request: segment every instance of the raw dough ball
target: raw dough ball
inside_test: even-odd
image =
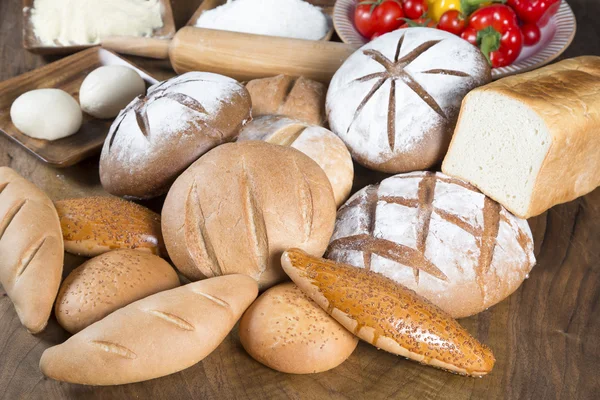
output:
[[[83,111],[97,118],[113,118],[137,96],[145,94],[146,90],[145,83],[138,73],[129,67],[116,65],[114,66],[106,66],[100,67],[91,72],[84,80],[80,89],[80,103]]]
[[[13,124],[24,134],[33,138],[48,140],[52,141],[69,136],[77,132],[81,126],[82,122],[82,112],[76,100],[63,90],[57,89],[37,89],[25,93],[18,97],[13,103],[11,107],[10,113]]]

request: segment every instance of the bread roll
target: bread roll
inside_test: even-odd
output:
[[[317,163],[325,172],[332,186],[336,206],[340,206],[347,198],[351,191],[354,174],[354,169],[351,156],[343,141],[329,130],[318,126],[308,124],[282,116],[274,116],[270,115],[257,118],[245,125],[240,132],[238,141],[251,140],[262,140],[269,143],[293,147],[307,155]]]
[[[443,172],[467,181],[520,217],[529,218],[540,214],[555,205],[569,201],[590,192],[600,185],[600,57],[587,56],[567,60],[530,72],[505,78],[471,92],[464,100],[458,124],[449,150],[442,167]]]
[[[285,75],[279,75],[274,77],[251,80],[245,85],[252,98],[252,113],[254,117],[265,115],[279,115],[291,117],[310,124],[323,125],[325,118],[325,100],[326,88],[322,83],[302,77],[297,78]]]
[[[466,317],[483,311],[504,299],[518,288],[535,264],[531,231],[526,221],[515,217],[498,204],[467,184],[439,173],[417,172],[394,176],[360,190],[339,210],[335,230],[325,257],[339,262],[378,272],[423,296],[455,318]]]
[[[71,333],[76,333],[114,311],[135,301],[153,294],[179,286],[179,279],[174,269],[165,261],[159,257],[149,254],[132,250],[116,250],[98,256],[89,260],[71,272],[61,285],[56,301],[55,310],[56,317],[59,323],[63,328]]]
[[[334,75],[327,93],[326,107],[330,128],[335,133],[346,143],[356,161],[368,168],[389,173],[396,173],[427,169],[441,162],[448,148],[462,99],[470,90],[491,81],[491,71],[487,61],[479,49],[451,33],[431,28],[417,27],[397,30],[370,42],[351,55]]]
[[[115,385],[143,381],[175,373],[196,364],[209,354],[224,340],[244,311],[257,296],[258,290],[255,280],[243,275],[229,275],[193,283],[146,297],[118,310],[74,335],[62,344],[47,349],[40,359],[40,369],[45,376],[64,382],[92,385]]]
[[[239,333],[241,342],[247,352],[255,359],[263,364],[280,372],[302,374],[322,372],[337,367],[349,357],[357,346],[358,340],[301,291],[294,283],[289,282],[272,287],[260,296],[247,310],[240,321]]]
[[[0,167],[0,283],[13,303],[21,323],[32,333],[39,333],[45,328],[59,287],[62,274],[64,254],[61,230],[57,214],[51,200],[41,190],[8,167]]]
[[[113,197],[97,197],[60,200],[55,205],[60,219],[66,252],[91,257],[116,249],[133,249],[159,255],[166,255],[163,242],[160,223],[160,215],[138,204]]]
[[[250,118],[251,100],[247,90],[233,79],[216,74],[200,72],[190,72],[149,87],[146,97],[138,97],[125,108],[114,121],[104,144],[100,160],[100,178],[104,189],[113,194],[135,198],[150,198],[166,193],[176,177],[203,154],[215,146],[235,139],[240,129]]]
[[[219,145],[195,163],[178,178],[167,195],[162,212],[162,225],[165,242],[170,258],[181,272],[191,280],[234,273],[244,273],[256,279],[263,290],[286,278],[280,266],[280,258],[283,251],[291,247],[299,247],[312,254],[322,255],[332,232],[335,219],[335,205],[330,184],[323,170],[307,156],[296,149],[255,141]]]
[[[282,266],[291,279],[313,300],[347,329],[365,341],[383,350],[415,360],[425,364],[463,375],[477,376],[481,377],[492,370],[495,360],[491,350],[480,343],[446,313],[412,291],[377,273],[310,256],[297,248],[285,252],[282,257]]]

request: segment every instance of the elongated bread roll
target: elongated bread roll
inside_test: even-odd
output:
[[[474,376],[484,376],[492,370],[495,360],[490,349],[480,343],[446,313],[414,292],[377,273],[310,256],[297,248],[285,252],[282,256],[282,267],[294,282],[314,301],[346,328],[365,341],[381,349],[436,367],[460,374]]]
[[[8,167],[0,167],[0,281],[14,305],[21,322],[31,333],[38,333],[45,328],[58,291],[62,274],[64,255],[62,235],[58,216],[52,202],[45,193]]]
[[[53,379],[73,383],[92,385],[111,385],[131,383],[152,379],[177,372],[196,364],[213,351],[225,338],[245,310],[258,295],[258,287],[256,281],[244,275],[237,274],[213,278],[193,283],[147,297],[118,310],[74,335],[64,343],[47,349],[40,360],[40,368],[43,374]]]

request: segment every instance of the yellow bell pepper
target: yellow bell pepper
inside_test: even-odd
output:
[[[440,18],[446,11],[454,9],[460,11],[461,11],[461,0],[429,0],[429,7],[428,16],[436,22],[439,22]]]

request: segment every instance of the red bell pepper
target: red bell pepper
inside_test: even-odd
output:
[[[518,57],[523,47],[523,36],[515,12],[508,6],[499,4],[487,6],[476,10],[469,18],[467,26],[461,37],[480,48],[483,53],[490,63],[493,68],[506,66],[512,64]]]
[[[513,8],[520,20],[528,24],[532,23],[537,25],[539,27],[544,27],[552,16],[556,14],[560,6],[561,0],[507,0],[507,5]]]

